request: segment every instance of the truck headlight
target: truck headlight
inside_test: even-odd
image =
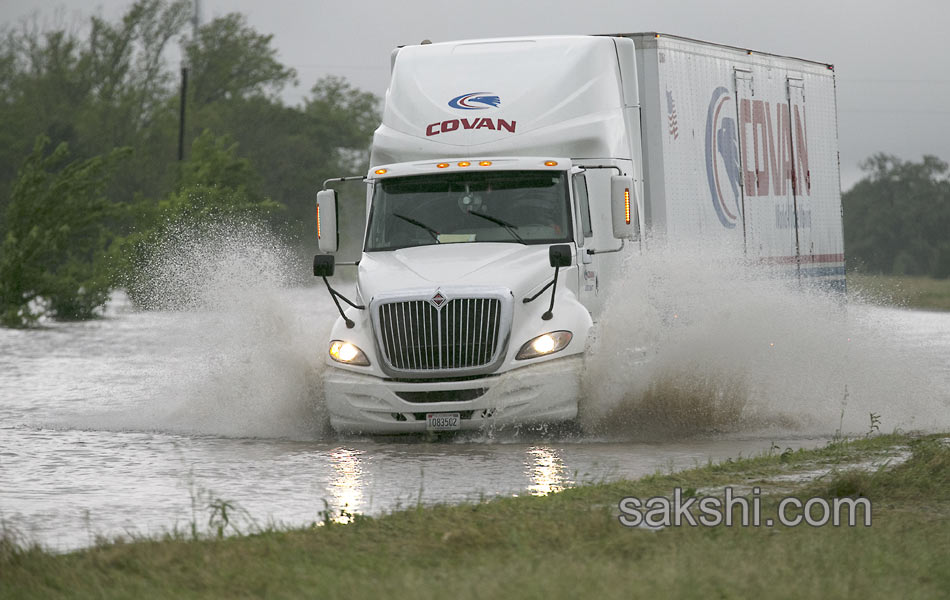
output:
[[[330,344],[329,353],[332,359],[341,363],[360,366],[369,366],[369,361],[363,351],[353,344],[339,340],[333,340]]]
[[[565,348],[570,342],[572,338],[572,332],[563,330],[546,333],[536,337],[530,340],[523,345],[516,356],[516,360],[523,360],[551,354],[559,351]]]

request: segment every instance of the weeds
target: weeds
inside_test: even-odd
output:
[[[0,521],[0,566],[14,562],[23,552],[25,545],[25,541],[21,533],[14,527],[1,518]]]
[[[193,470],[189,470],[187,477],[188,488],[190,500],[191,518],[188,524],[188,529],[191,541],[198,541],[211,534],[219,539],[223,537],[229,528],[236,534],[241,535],[242,531],[234,521],[234,516],[239,516],[247,525],[247,533],[261,533],[262,529],[248,511],[235,502],[219,498],[211,491],[204,488],[196,483]],[[201,510],[208,515],[207,522],[207,532],[203,532],[199,524],[198,514]],[[179,533],[176,526],[175,533]]]
[[[876,433],[880,433],[880,425],[881,423],[880,414],[872,412],[870,412],[870,426],[868,431],[865,437],[870,437]]]
[[[791,447],[786,447],[783,449],[773,441],[768,451],[767,456],[771,458],[775,452],[780,451],[779,458],[780,462],[784,464],[788,463],[791,459],[794,452]]]
[[[222,538],[225,530],[230,526],[240,535],[240,531],[230,523],[229,511],[234,511],[234,504],[216,497],[208,505],[209,513],[208,526],[216,531],[218,538]]]
[[[368,518],[364,515],[350,510],[348,503],[338,510],[332,509],[328,501],[324,498],[323,500],[324,506],[323,510],[318,511],[319,521],[313,524],[316,526],[321,526],[328,527],[333,525],[355,523]]]
[[[784,464],[790,463],[794,452],[791,447],[786,447],[784,451],[780,454],[780,462]]]
[[[839,426],[835,433],[833,440],[835,441],[839,441],[843,439],[843,423],[849,395],[847,384],[844,387],[844,394],[841,403],[841,408],[839,420]]]

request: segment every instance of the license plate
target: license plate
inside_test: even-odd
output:
[[[426,427],[428,431],[454,431],[460,429],[460,413],[427,413],[426,418]]]

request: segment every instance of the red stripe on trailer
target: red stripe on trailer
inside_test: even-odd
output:
[[[814,263],[824,263],[845,262],[844,254],[819,254],[817,255],[790,256],[762,257],[758,260],[763,263],[776,264]]]

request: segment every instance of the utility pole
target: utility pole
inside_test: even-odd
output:
[[[188,78],[188,71],[187,54],[184,54],[181,63],[181,75],[180,98],[178,150],[178,162],[184,161],[184,145],[186,114],[187,82]],[[198,38],[198,32],[200,25],[200,0],[194,0],[194,10],[191,21],[192,27],[192,35],[191,42],[196,45]]]
[[[180,103],[179,120],[178,153],[178,162],[183,161],[184,155],[184,141],[185,129],[186,107],[187,83],[187,78],[188,70],[186,61],[183,59],[181,69]]]
[[[193,35],[192,40],[196,42],[197,41],[199,26],[200,28],[200,7],[201,3],[200,0],[194,0],[193,2],[194,10],[192,18],[192,33]]]

